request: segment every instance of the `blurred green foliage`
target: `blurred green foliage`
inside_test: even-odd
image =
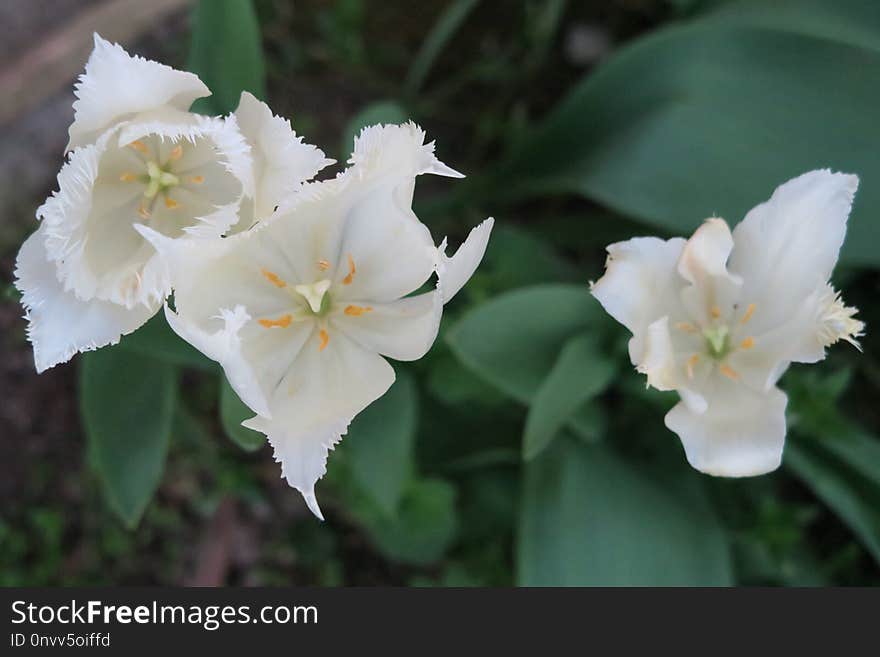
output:
[[[874,403],[880,383],[872,326],[879,320],[876,240],[880,234],[880,138],[873,124],[880,80],[880,12],[872,0],[694,0],[594,3],[535,0],[510,4],[501,17],[493,3],[464,0],[424,4],[430,23],[411,17],[408,5],[348,0],[291,4],[273,0],[251,3],[202,1],[194,13],[190,64],[216,92],[201,111],[230,111],[244,88],[264,97],[283,115],[289,98],[295,125],[312,142],[322,144],[305,127],[330,135],[329,151],[341,140],[343,161],[359,128],[371,123],[416,120],[437,140],[439,157],[470,176],[463,182],[419,181],[416,210],[436,235],[449,234],[454,244],[474,222],[492,213],[498,222],[482,266],[445,314],[440,338],[423,361],[395,365],[399,379],[388,393],[359,416],[331,459],[317,490],[327,523],[304,516],[297,493],[284,487],[262,436],[238,426],[249,413],[212,364],[173,336],[161,315],[116,347],[81,358],[83,420],[94,478],[86,481],[80,529],[52,507],[32,506],[0,521],[1,583],[58,583],[73,532],[85,544],[76,582],[138,581],[137,561],[155,560],[158,582],[176,582],[196,566],[181,557],[225,499],[235,499],[260,530],[248,578],[226,577],[233,583],[408,583],[414,585],[737,584],[880,584],[880,413]],[[819,166],[858,172],[862,183],[844,253],[847,300],[862,308],[870,330],[861,355],[839,344],[820,366],[793,368],[781,382],[790,395],[785,466],[774,474],[747,480],[715,479],[693,472],[662,419],[675,397],[648,389],[628,364],[625,330],[609,319],[588,293],[587,280],[601,276],[606,243],[640,234],[690,233],[706,216],[718,213],[734,223],[780,182]],[[129,533],[99,509],[99,491],[126,525],[140,527]],[[587,34],[596,53],[586,62],[572,45]],[[603,50],[597,33],[623,45]]]

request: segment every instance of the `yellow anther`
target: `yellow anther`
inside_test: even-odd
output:
[[[350,253],[347,257],[348,258],[349,272],[342,282],[345,285],[350,285],[353,281],[354,276],[356,271],[355,263]]]
[[[119,180],[122,182],[132,182],[137,180],[137,176],[130,172],[125,172],[120,175]]]
[[[149,147],[140,140],[136,140],[127,145],[128,146],[142,153],[146,153],[149,152]]]
[[[169,161],[176,161],[182,157],[183,151],[182,145],[178,144],[171,151],[169,155]]]
[[[322,259],[318,261],[317,266],[320,271],[325,271],[329,269],[330,265],[329,261],[326,260],[326,259]]]
[[[754,346],[755,342],[754,338],[752,336],[744,338],[740,344],[740,348],[745,350],[750,349]]]
[[[144,206],[143,205],[138,208],[138,215],[144,219],[148,219],[151,215],[150,211]]]
[[[280,277],[276,274],[264,268],[261,271],[262,275],[270,282],[278,288],[282,288],[286,287],[287,283]]]
[[[368,306],[364,307],[355,305],[348,305],[344,310],[344,314],[350,316],[360,316],[373,310],[373,308]]]
[[[720,318],[721,314],[721,312],[720,308],[716,305],[717,306],[712,306],[710,310],[711,316],[715,319],[716,319]]]
[[[676,329],[689,333],[696,333],[698,329],[692,324],[688,322],[679,322],[674,325]]]
[[[329,340],[329,335],[325,329],[321,329],[319,333],[319,337],[320,341],[319,346],[319,351],[323,351],[327,347]]]
[[[205,181],[204,176],[200,175],[196,175],[189,178],[190,182],[194,183],[195,184],[201,184]]]
[[[164,198],[164,203],[167,209],[174,209],[179,207],[181,205],[177,201],[173,200],[169,195]]]
[[[694,354],[687,360],[686,366],[687,374],[689,379],[693,379],[694,375],[694,369],[699,361],[699,354]]]
[[[739,374],[728,365],[722,363],[719,367],[719,371],[725,376],[735,381],[739,379]]]
[[[286,314],[276,319],[258,319],[259,324],[265,328],[287,328],[291,323],[293,319],[292,314]]]
[[[744,315],[740,320],[740,324],[745,324],[749,322],[755,310],[756,306],[754,303],[748,304],[748,306]]]

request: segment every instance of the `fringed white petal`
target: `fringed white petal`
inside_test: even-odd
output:
[[[475,272],[485,253],[494,223],[494,219],[490,217],[471,230],[468,236],[453,256],[449,257],[445,255],[446,245],[445,238],[438,250],[437,271],[443,296],[443,302],[448,303],[460,290]]]

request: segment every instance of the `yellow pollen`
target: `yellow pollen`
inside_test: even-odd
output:
[[[745,350],[753,348],[755,342],[752,336],[744,338],[740,344],[740,348]]]
[[[356,272],[355,263],[350,253],[348,256],[349,273],[342,281],[344,285],[349,285],[353,282],[353,278]]]
[[[147,153],[149,150],[147,146],[140,140],[136,140],[127,145],[128,146],[142,153]]]
[[[322,259],[318,261],[317,266],[320,271],[325,271],[330,268],[330,263],[326,259]]]
[[[120,175],[119,180],[123,182],[132,182],[136,180],[137,176],[130,172],[125,172]]]
[[[144,206],[140,206],[137,212],[138,212],[139,216],[143,218],[144,219],[148,219],[151,215],[150,211]]]
[[[722,363],[719,367],[719,371],[725,376],[735,381],[739,379],[739,374],[728,365]]]
[[[350,316],[360,316],[365,313],[371,312],[373,308],[369,306],[365,307],[354,305],[348,305],[344,310],[344,314]]]
[[[175,161],[181,158],[182,154],[183,154],[183,150],[182,146],[178,143],[171,151],[169,155],[169,161]]]
[[[711,315],[714,319],[718,319],[721,315],[721,311],[719,307],[717,306],[712,306],[710,310]]]
[[[164,203],[167,209],[174,209],[180,206],[178,202],[174,200],[170,197],[166,196],[164,200]]]
[[[744,324],[748,323],[752,316],[754,312],[756,307],[754,303],[748,305],[745,313],[741,319],[739,324]]]
[[[686,364],[687,374],[689,379],[693,379],[694,375],[694,368],[699,361],[699,354],[693,354],[688,360]]]
[[[265,328],[271,328],[275,327],[282,328],[287,328],[291,323],[293,318],[291,314],[286,314],[276,319],[262,319],[258,320],[259,324]]]
[[[200,184],[204,182],[204,176],[200,175],[196,175],[189,178],[191,182],[196,184]]]
[[[696,333],[697,329],[694,325],[688,322],[679,322],[674,325],[676,329],[689,333]]]
[[[329,335],[325,329],[321,329],[319,333],[320,342],[319,345],[319,351],[323,351],[326,348],[329,341]]]
[[[270,282],[278,288],[282,288],[286,287],[287,283],[275,273],[270,271],[266,269],[261,269],[262,275]]]

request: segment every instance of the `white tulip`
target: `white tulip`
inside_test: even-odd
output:
[[[322,517],[314,493],[315,482],[324,474],[328,451],[340,440],[354,416],[386,392],[394,380],[394,371],[383,356],[405,361],[420,359],[429,349],[437,335],[443,306],[469,278],[482,258],[493,222],[490,218],[475,229],[452,259],[435,246],[429,232],[410,209],[416,176],[423,173],[461,176],[435,159],[433,143],[424,145],[424,133],[412,123],[400,126],[377,126],[365,129],[357,140],[349,169],[335,179],[306,185],[271,217],[249,231],[197,248],[153,235],[159,249],[166,252],[176,272],[175,311],[165,308],[169,323],[178,334],[221,365],[237,394],[257,415],[243,424],[267,435],[287,481],[301,492],[314,515]],[[437,289],[414,295],[436,271],[439,277]]]
[[[710,218],[688,239],[637,238],[609,246],[606,274],[592,286],[592,293],[609,313],[632,332],[628,353],[639,371],[646,374],[649,385],[661,390],[676,390],[682,400],[666,415],[665,424],[679,436],[691,466],[712,475],[735,477],[762,474],[776,469],[781,461],[786,430],[785,413],[787,398],[775,385],[791,362],[812,363],[825,358],[825,348],[841,339],[855,344],[865,325],[853,317],[857,309],[846,307],[828,282],[845,236],[847,219],[858,184],[858,177],[823,170],[810,172],[781,185],[767,202],[752,209],[732,233],[723,219]]]

